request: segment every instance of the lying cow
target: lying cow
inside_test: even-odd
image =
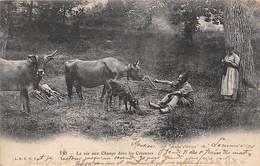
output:
[[[143,80],[144,76],[139,65],[139,61],[133,64],[126,65],[117,59],[112,57],[100,59],[99,60],[85,61],[77,59],[76,60],[72,60],[65,62],[65,77],[69,100],[72,96],[72,89],[74,85],[76,87],[76,91],[80,99],[83,100],[82,91],[82,87],[89,88],[97,87],[101,85],[105,85],[106,81],[110,79],[118,79],[124,76],[126,76],[128,79],[131,78],[134,80]],[[102,101],[103,97],[105,93],[105,86],[104,86],[100,100]]]
[[[126,111],[128,111],[127,103],[129,103],[130,107],[130,112],[132,107],[134,107],[135,110],[140,111],[139,103],[138,99],[135,98],[129,86],[123,84],[118,81],[114,80],[109,80],[107,83],[105,90],[107,93],[106,104],[110,103],[110,107],[112,103],[112,98],[114,97],[118,97],[119,99],[119,109],[121,106],[121,101],[123,100],[124,102]]]
[[[29,99],[28,90],[31,86],[34,89],[36,89],[44,74],[45,65],[51,60],[52,60],[54,55],[55,55],[57,50],[56,51],[49,55],[40,56],[36,55],[28,55],[28,59],[26,60],[7,60],[0,58],[0,90],[3,91],[20,91],[21,104],[22,110],[27,112],[28,113],[30,112]]]

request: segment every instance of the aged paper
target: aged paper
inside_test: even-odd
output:
[[[167,166],[182,166],[186,165],[190,166],[207,165],[218,166],[222,165],[227,166],[260,166],[260,140],[259,142],[260,132],[232,131],[223,133],[200,137],[173,143],[164,143],[143,138],[126,138],[118,140],[103,140],[105,139],[96,140],[84,137],[76,136],[59,136],[41,141],[35,141],[28,143],[21,142],[9,139],[1,138],[1,166],[19,166],[23,165],[30,166],[59,166],[88,166],[117,165],[121,166],[128,165]]]
[[[260,166],[260,63],[259,58],[260,46],[260,0],[99,0],[0,0],[0,166],[169,166]],[[225,87],[233,93],[221,96],[220,89],[221,79],[225,74],[227,79]],[[247,96],[236,87],[238,81],[249,87]],[[234,57],[226,58],[235,52],[240,59],[240,63],[234,63]],[[248,86],[244,81],[252,77],[257,83]],[[235,71],[230,74],[226,75],[227,71]]]

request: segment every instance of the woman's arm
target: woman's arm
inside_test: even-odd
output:
[[[226,65],[236,68],[238,68],[238,64],[231,61],[225,61]]]
[[[234,57],[234,58],[233,62],[232,60],[224,60],[224,63],[229,66],[236,68],[238,68],[240,61],[240,57],[236,54],[234,52],[232,56]]]

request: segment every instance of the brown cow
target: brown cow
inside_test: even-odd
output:
[[[77,59],[76,60],[72,60],[65,62],[65,77],[67,86],[68,96],[71,100],[72,94],[72,88],[75,83],[76,91],[80,99],[83,100],[82,91],[82,86],[87,88],[91,88],[99,86],[104,84],[104,86],[100,100],[102,101],[103,97],[105,93],[105,85],[107,80],[112,79],[119,79],[120,77],[127,76],[128,79],[131,78],[134,80],[143,80],[144,76],[139,65],[139,61],[133,64],[126,65],[120,61],[115,58],[111,57],[107,57],[102,59],[89,61],[85,61]]]
[[[27,112],[28,113],[30,112],[29,99],[28,90],[31,86],[35,89],[36,89],[44,74],[44,69],[46,64],[51,60],[52,60],[54,55],[56,54],[57,50],[55,51],[49,55],[40,56],[36,55],[28,55],[28,59],[26,60],[8,60],[0,58],[0,90],[3,91],[20,91],[21,104],[22,110]]]

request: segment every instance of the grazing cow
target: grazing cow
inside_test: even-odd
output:
[[[31,86],[35,89],[36,89],[44,74],[44,69],[46,64],[51,60],[52,60],[57,51],[56,49],[56,51],[49,55],[40,56],[36,55],[28,55],[28,59],[26,60],[7,60],[0,58],[0,90],[3,91],[20,91],[21,106],[23,111],[30,112],[29,99],[28,91]]]
[[[105,93],[105,84],[107,80],[112,79],[118,79],[126,75],[129,80],[130,76],[133,80],[143,80],[144,76],[139,65],[139,61],[133,64],[126,65],[117,59],[112,57],[100,59],[99,60],[85,61],[77,59],[76,60],[72,60],[65,62],[65,77],[69,100],[72,96],[72,91],[73,85],[75,85],[77,94],[81,100],[83,99],[82,92],[82,86],[87,88],[91,88],[99,86],[104,85],[100,99],[102,101],[103,97]]]
[[[106,101],[107,105],[109,101],[110,103],[110,107],[112,103],[112,98],[118,96],[119,100],[119,109],[121,106],[121,101],[123,100],[124,102],[126,111],[128,111],[127,103],[129,102],[130,108],[130,112],[132,107],[134,107],[135,110],[140,111],[139,103],[138,99],[135,98],[129,86],[127,85],[125,85],[116,80],[109,80],[107,83],[106,88],[107,96]]]

